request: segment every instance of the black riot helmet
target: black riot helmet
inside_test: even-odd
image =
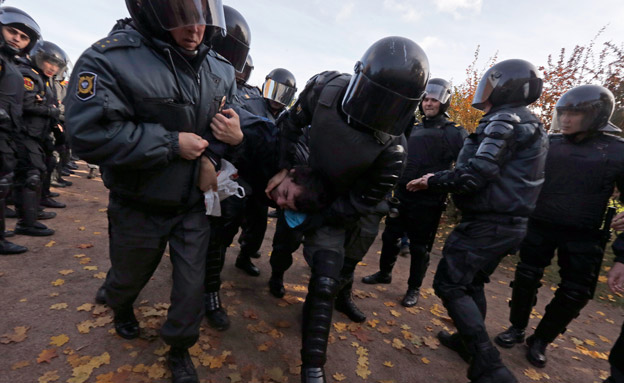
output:
[[[236,72],[240,72],[244,69],[246,58],[250,49],[251,35],[249,26],[244,18],[238,11],[231,7],[227,6],[223,6],[227,32],[227,36],[215,40],[213,44],[213,49],[227,59],[234,67]]]
[[[266,99],[275,101],[282,105],[286,106],[290,104],[294,97],[297,90],[295,76],[289,71],[282,68],[277,68],[273,70],[266,76],[265,81],[262,87],[262,93],[264,98]]]
[[[48,62],[57,65],[59,69],[56,74],[62,74],[67,66],[69,59],[66,53],[57,45],[51,42],[40,40],[30,53],[31,59],[39,69],[43,69],[43,63]]]
[[[141,32],[148,35],[166,41],[171,41],[169,31],[177,28],[194,25],[206,25],[206,31],[204,37],[204,42],[209,42],[218,32],[225,34],[225,23],[222,2],[221,0],[126,0],[126,6],[132,18]]]
[[[604,132],[621,132],[621,129],[616,126],[609,121],[613,113],[615,106],[615,101],[612,92],[606,88],[598,85],[583,85],[574,88],[563,94],[556,104],[551,127],[552,131],[560,131],[565,134],[565,127],[573,127],[575,131],[570,135],[575,135],[579,133],[587,132],[591,133],[599,131]],[[574,115],[578,115],[579,121],[574,122]]]
[[[413,117],[415,111],[423,95],[429,75],[429,64],[427,56],[418,44],[406,38],[393,36],[384,38],[374,43],[356,64],[354,69],[355,73],[352,77],[342,102],[342,109],[350,118],[371,129],[397,136],[403,133]]]
[[[428,81],[426,86],[424,98],[433,98],[441,103],[440,108],[438,114],[442,114],[446,112],[450,105],[452,92],[450,82],[440,78],[433,78]],[[424,115],[424,112],[422,108],[422,101],[419,105],[419,110],[422,115]]]
[[[249,79],[254,68],[252,57],[249,54],[246,59],[245,65],[242,71],[240,72],[236,71],[236,77],[237,83],[241,83],[243,84],[247,83]]]
[[[7,44],[2,33],[0,33],[0,49],[11,55],[23,55],[30,51],[41,37],[40,28],[36,21],[25,12],[17,8],[16,7],[0,7],[0,26],[10,26],[26,34],[30,37],[30,42],[25,48],[20,51]]]
[[[538,99],[541,95],[543,82],[541,74],[534,65],[527,61],[518,59],[511,59],[497,63],[486,71],[478,86],[473,99],[472,106],[475,108],[484,111],[487,100],[494,106],[499,106],[509,104],[514,104],[529,105]]]

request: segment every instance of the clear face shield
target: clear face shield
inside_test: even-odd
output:
[[[450,89],[447,88],[438,84],[427,84],[424,97],[427,98],[432,98],[438,101],[442,104],[445,104],[449,99],[451,95]]]
[[[580,109],[564,108],[556,108],[554,112],[550,131],[554,133],[560,133],[566,135],[572,135],[589,131],[593,119],[592,117],[592,113]]]
[[[226,26],[222,3],[222,0],[151,0],[146,2],[152,9],[158,21],[163,29],[169,31],[178,28],[195,25],[201,25],[214,26],[225,30]]]
[[[484,111],[486,103],[497,85],[502,76],[497,72],[493,72],[484,77],[478,85],[473,98],[472,105],[475,108],[479,110]]]
[[[267,79],[263,85],[262,90],[263,97],[267,99],[275,101],[285,106],[289,105],[293,99],[295,95],[297,89],[284,84],[279,83],[271,79]]]

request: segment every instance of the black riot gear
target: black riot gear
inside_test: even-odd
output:
[[[0,26],[12,26],[29,36],[31,41],[23,50],[19,51],[6,43],[2,34],[0,34],[0,39],[1,49],[9,51],[7,53],[15,55],[22,55],[27,52],[29,52],[41,37],[41,32],[39,26],[34,19],[25,12],[15,7],[2,7],[0,10]]]
[[[559,100],[555,106],[552,129],[554,131],[560,131],[562,122],[563,113],[568,112],[575,112],[583,114],[580,129],[577,133],[582,132],[594,132],[598,131],[607,132],[621,132],[621,129],[616,126],[609,121],[614,109],[615,101],[612,92],[606,88],[598,85],[583,85],[574,88],[565,93]]]
[[[541,96],[543,81],[541,75],[535,66],[528,61],[517,59],[513,59],[500,62],[491,67],[484,75],[478,86],[473,99],[472,106],[477,109],[484,110],[487,100],[494,106],[500,106],[508,104],[519,105],[528,105],[537,100]]]
[[[396,136],[401,134],[408,127],[416,109],[423,95],[429,75],[429,64],[427,56],[420,46],[407,38],[393,36],[381,39],[372,45],[364,54],[360,61],[356,63],[353,76],[342,101],[342,109],[350,118],[371,129],[387,133]]]
[[[41,40],[34,47],[30,54],[31,58],[39,69],[43,69],[43,62],[49,62],[59,66],[58,74],[64,73],[69,60],[67,54],[57,45],[51,42]]]
[[[223,6],[227,32],[226,36],[214,42],[213,49],[227,59],[233,65],[237,72],[242,72],[245,66],[248,53],[250,48],[251,38],[251,34],[249,26],[245,19],[238,11],[231,7],[227,6]]]
[[[451,89],[451,84],[447,81],[443,79],[439,78],[433,78],[428,81],[425,91],[425,97],[429,98],[433,98],[441,103],[440,107],[439,114],[445,113],[448,109],[450,105],[452,92]],[[419,105],[419,110],[422,115],[424,115],[424,112],[422,108],[422,102]]]
[[[290,104],[297,90],[295,76],[289,71],[282,68],[276,68],[267,75],[262,88],[262,93],[264,98],[275,101],[286,106]]]
[[[215,34],[215,31],[219,31],[224,35],[226,26],[223,8],[221,0],[164,0],[154,1],[132,0],[126,0],[126,5],[130,14],[135,21],[139,30],[143,33],[166,41],[170,39],[168,32],[177,28],[193,25],[207,25],[204,39],[207,43]]]
[[[245,65],[241,72],[237,71],[236,74],[237,83],[247,83],[249,79],[254,68],[252,57],[248,54],[246,60]]]

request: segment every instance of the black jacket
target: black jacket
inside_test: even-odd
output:
[[[23,129],[23,108],[22,108],[24,96],[24,80],[19,70],[12,60],[0,54],[0,108],[6,113],[1,113],[0,120],[0,140],[14,139],[18,133],[22,133]]]
[[[528,217],[534,210],[536,201],[544,181],[544,169],[548,146],[548,138],[543,128],[543,124],[525,107],[502,106],[491,111],[482,118],[474,133],[467,138],[461,151],[454,169],[437,173],[428,180],[429,188],[433,191],[446,191],[455,193],[453,197],[457,206],[465,215],[476,214],[502,214],[511,216]]]
[[[202,199],[202,193],[197,186],[198,160],[189,161],[179,157],[178,132],[192,132],[208,139],[211,158],[225,156],[229,146],[214,139],[209,125],[212,118],[219,110],[224,100],[231,100],[236,90],[233,67],[223,58],[202,44],[194,59],[187,59],[171,45],[162,41],[145,37],[130,26],[126,26],[94,44],[84,52],[73,69],[66,99],[66,125],[74,152],[83,160],[102,166],[104,182],[114,196],[153,206],[164,206],[181,209],[195,205]]]
[[[58,123],[60,115],[60,111],[57,107],[58,103],[50,86],[49,79],[37,68],[28,60],[23,60],[19,62],[19,68],[23,78],[25,91],[23,101],[23,117],[25,132],[26,135],[39,141],[45,141],[50,134],[52,126]]]

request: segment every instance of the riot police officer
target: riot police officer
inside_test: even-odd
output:
[[[545,183],[529,222],[527,235],[520,248],[520,259],[514,276],[510,316],[511,328],[495,337],[496,344],[508,348],[524,341],[525,332],[545,268],[549,266],[557,250],[561,281],[553,299],[549,304],[533,335],[525,340],[529,347],[526,357],[536,367],[544,367],[547,359],[545,353],[547,345],[555,340],[593,297],[607,240],[600,229],[607,206],[615,186],[624,191],[624,139],[610,134],[621,130],[609,122],[615,106],[613,94],[606,88],[596,85],[582,85],[568,91],[560,98],[555,107],[552,129],[562,133],[550,135],[550,147],[547,159]]]
[[[187,349],[197,341],[202,318],[206,248],[209,240],[210,222],[205,213],[202,191],[198,187],[197,170],[203,155],[214,168],[243,138],[236,113],[223,105],[235,95],[234,71],[229,62],[210,49],[211,39],[224,31],[223,10],[219,0],[171,0],[155,2],[139,2],[127,0],[126,4],[132,19],[120,20],[112,32],[85,51],[74,67],[66,100],[66,123],[72,148],[83,159],[102,167],[104,184],[111,191],[108,209],[111,268],[105,284],[105,300],[114,312],[114,324],[117,334],[128,339],[139,337],[139,327],[133,311],[133,302],[153,274],[168,243],[173,267],[173,284],[169,312],[160,332],[165,342],[172,346],[166,360],[174,382],[199,382]]]
[[[400,250],[397,242],[405,231],[408,235],[411,258],[408,289],[402,301],[402,306],[411,307],[417,304],[419,293],[429,262],[429,252],[433,244],[442,212],[445,206],[446,193],[437,193],[426,190],[413,193],[406,190],[407,183],[428,173],[450,169],[463,145],[467,133],[463,127],[449,120],[446,113],[451,101],[451,84],[443,79],[435,78],[428,81],[425,97],[419,107],[423,121],[415,125],[408,140],[406,168],[399,182],[394,194],[399,203],[397,217],[388,217],[382,237],[382,248],[379,263],[379,271],[363,278],[362,282],[370,284],[383,283],[390,283],[392,278],[391,274]]]
[[[313,269],[303,310],[302,337],[302,382],[325,383],[324,364],[335,296],[339,287],[340,274],[343,264],[347,231],[354,229],[360,218],[372,213],[397,181],[403,166],[405,139],[401,136],[405,129],[413,123],[414,113],[423,94],[429,73],[429,64],[424,51],[415,43],[403,37],[388,37],[375,42],[356,64],[354,75],[324,72],[311,79],[284,121],[281,133],[281,170],[269,183],[266,190],[285,212],[293,216],[289,192],[271,194],[275,185],[285,178],[296,154],[296,144],[304,128],[310,124],[310,166],[324,174],[333,189],[333,202],[318,215],[306,217],[299,226],[304,231],[304,256]],[[305,218],[294,214],[294,221]]]
[[[613,293],[620,294],[624,293],[624,243],[623,236],[621,233],[613,243],[612,247],[615,257],[613,265],[608,276],[608,284]],[[609,361],[611,368],[611,376],[604,381],[604,383],[624,383],[624,322],[619,336],[610,352]],[[613,221],[613,229],[620,231],[624,231],[624,213],[619,213]]]
[[[468,377],[472,382],[505,383],[518,381],[504,365],[496,348],[491,342],[485,328],[486,304],[484,285],[495,270],[502,258],[516,250],[525,234],[528,217],[533,210],[543,182],[548,139],[541,122],[526,107],[539,98],[542,88],[542,80],[536,67],[527,61],[514,59],[497,63],[485,73],[477,88],[472,105],[485,113],[475,131],[465,142],[454,169],[426,175],[407,184],[407,190],[428,189],[435,192],[452,192],[456,206],[462,211],[462,221],[449,236],[443,250],[443,257],[438,266],[433,285],[459,332],[453,335],[441,332],[439,338],[443,344],[456,350],[466,359],[471,359]]]
[[[17,144],[20,140],[23,127],[22,116],[22,106],[24,90],[24,79],[15,64],[15,57],[25,55],[36,43],[40,36],[40,30],[38,24],[27,14],[21,10],[13,7],[1,7],[0,12],[0,140],[1,151],[0,162],[0,254],[17,254],[25,252],[28,248],[6,241],[5,207],[6,199],[10,192],[17,161]]]

